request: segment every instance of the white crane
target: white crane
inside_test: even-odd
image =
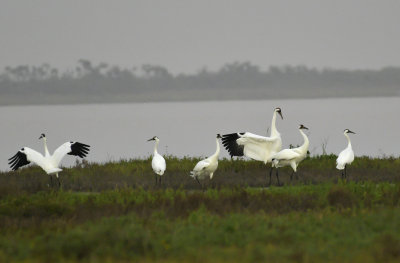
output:
[[[217,133],[216,140],[216,152],[212,155],[209,157],[198,162],[194,168],[190,173],[190,176],[194,178],[198,182],[200,186],[202,186],[199,180],[199,179],[202,180],[209,176],[210,180],[213,178],[213,174],[217,169],[218,165],[218,161],[220,150],[219,140],[221,137],[221,135]]]
[[[306,158],[308,150],[309,144],[309,140],[303,130],[308,128],[301,124],[300,124],[298,129],[304,140],[303,144],[299,147],[290,149],[285,149],[273,155],[272,160],[272,166],[276,168],[276,174],[278,185],[280,184],[279,179],[278,168],[282,167],[289,166],[293,169],[293,173],[290,175],[292,180],[293,174],[297,172],[297,168],[300,162]],[[270,183],[271,185],[272,168],[270,174]]]
[[[82,143],[69,141],[63,144],[56,149],[51,156],[49,152],[47,146],[47,140],[45,134],[41,134],[39,139],[43,139],[44,145],[44,150],[45,154],[44,156],[40,153],[28,147],[24,147],[19,151],[15,155],[9,159],[9,164],[11,169],[15,171],[19,168],[32,162],[36,164],[42,168],[50,176],[51,184],[53,186],[52,174],[55,174],[60,187],[61,183],[59,179],[58,173],[62,171],[59,167],[61,161],[67,154],[77,156],[84,158],[88,154],[90,146]]]
[[[232,157],[235,156],[245,156],[251,158],[255,160],[264,162],[266,164],[272,160],[272,156],[276,153],[280,151],[282,147],[282,141],[281,136],[276,127],[276,120],[278,113],[283,120],[282,110],[278,107],[274,109],[271,125],[270,137],[266,137],[247,132],[238,133],[226,134],[222,136],[222,142],[224,146]],[[271,167],[270,174],[272,171],[273,167]]]
[[[157,175],[159,175],[159,182],[161,185],[161,178],[164,173],[166,169],[166,162],[162,155],[159,154],[157,150],[157,149],[160,139],[156,136],[155,136],[147,141],[155,141],[155,143],[152,161],[152,168],[155,174],[156,186],[157,184]]]
[[[355,134],[355,133],[348,129],[345,129],[344,131],[344,135],[347,139],[348,141],[348,145],[344,150],[340,152],[336,161],[337,166],[335,167],[339,170],[342,170],[342,178],[347,178],[347,173],[346,169],[347,165],[350,165],[354,160],[354,151],[353,151],[349,135],[348,134],[350,133]]]

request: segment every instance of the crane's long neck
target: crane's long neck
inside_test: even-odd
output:
[[[50,156],[50,154],[48,150],[47,144],[47,140],[45,137],[43,138],[44,146],[45,156]]]
[[[155,142],[154,150],[154,154],[157,154],[158,153],[157,150],[159,142],[157,139]]]
[[[348,141],[348,144],[347,148],[351,148],[352,147],[350,137],[349,138],[348,134],[345,133],[344,135],[345,135]]]
[[[218,159],[220,153],[220,149],[219,140],[217,137],[216,142],[216,152],[209,158]]]
[[[280,135],[276,128],[276,123],[277,113],[278,112],[274,111],[271,124],[271,129],[270,136],[273,137],[278,136]]]
[[[303,137],[304,140],[303,145],[302,144],[299,148],[302,152],[307,153],[309,145],[309,140],[305,133],[304,133],[302,129],[299,129],[300,132]]]

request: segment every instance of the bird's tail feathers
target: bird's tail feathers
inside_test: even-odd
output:
[[[338,170],[342,170],[346,167],[345,166],[344,164],[337,163],[336,169],[337,168]]]
[[[58,168],[53,168],[51,169],[50,169],[46,171],[48,175],[49,174],[55,174],[62,171],[62,169]]]

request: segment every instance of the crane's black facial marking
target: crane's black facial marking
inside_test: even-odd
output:
[[[43,132],[39,138],[40,139],[45,138],[46,137],[44,133]]]
[[[308,130],[309,129],[302,124],[300,124],[299,129],[304,129]]]
[[[281,119],[283,119],[282,111],[281,108],[277,107],[276,109],[275,107],[275,111],[280,115]]]
[[[218,133],[216,138],[220,139],[221,138],[223,137],[219,134]]]
[[[346,133],[350,133],[354,134],[356,133],[348,129],[345,129],[344,132]]]

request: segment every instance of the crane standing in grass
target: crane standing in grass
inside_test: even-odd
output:
[[[159,154],[157,150],[157,149],[160,139],[156,136],[155,136],[147,141],[155,141],[155,143],[152,161],[152,168],[155,173],[155,176],[156,186],[158,182],[157,175],[159,176],[159,182],[161,185],[161,179],[166,169],[166,162],[162,155]]]
[[[59,167],[62,159],[67,155],[74,155],[83,158],[88,154],[90,146],[82,143],[76,142],[66,142],[56,149],[51,156],[49,152],[47,146],[47,140],[45,134],[41,134],[39,139],[43,139],[45,155],[44,156],[40,153],[28,147],[24,147],[19,151],[14,156],[9,159],[9,164],[12,170],[16,170],[19,168],[32,162],[40,166],[50,177],[51,185],[53,185],[53,180],[52,175],[55,174],[58,181],[59,186],[62,186],[59,178],[58,173],[62,171]]]
[[[350,165],[354,160],[354,151],[353,151],[349,135],[348,134],[350,133],[355,134],[355,133],[348,129],[345,129],[344,131],[344,135],[347,139],[348,141],[348,145],[344,150],[340,152],[336,161],[337,166],[335,167],[339,170],[342,170],[342,179],[345,178],[347,178],[347,173],[346,169],[347,165]]]
[[[297,172],[297,168],[300,162],[306,158],[308,150],[309,144],[309,139],[303,131],[304,129],[308,130],[308,128],[301,124],[299,126],[299,131],[303,137],[304,141],[300,147],[289,149],[285,149],[275,154],[272,158],[272,166],[276,168],[276,175],[279,186],[279,176],[278,171],[280,167],[289,166],[293,169],[293,173],[291,175],[291,181],[293,177],[293,174]],[[272,169],[270,175],[270,180],[269,184],[271,184]]]
[[[190,176],[194,178],[198,182],[200,186],[204,189],[199,180],[199,179],[202,180],[209,176],[210,180],[213,178],[213,173],[217,170],[218,166],[218,159],[220,151],[219,139],[221,138],[221,134],[217,134],[216,139],[216,152],[212,155],[209,157],[198,162],[194,168],[190,173]]]
[[[278,106],[274,111],[272,119],[270,137],[266,137],[247,132],[238,133],[226,134],[222,136],[222,142],[224,146],[228,151],[231,156],[245,156],[255,160],[264,162],[266,164],[272,160],[272,156],[281,150],[282,146],[282,141],[281,136],[276,127],[276,120],[278,113],[283,120],[282,110]],[[273,167],[271,166],[270,174],[272,173]]]

